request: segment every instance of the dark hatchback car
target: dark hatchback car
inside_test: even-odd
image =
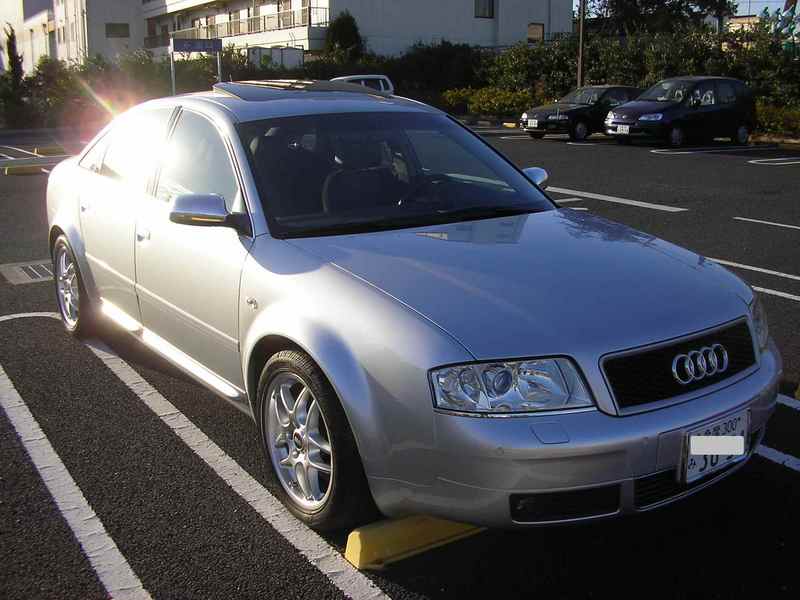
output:
[[[543,138],[546,134],[567,133],[573,141],[582,141],[594,132],[604,132],[604,120],[609,110],[636,98],[642,91],[636,88],[623,86],[590,86],[576,89],[557,102],[549,105],[534,107],[522,114],[520,121],[520,127],[534,138]]]
[[[688,140],[705,141],[720,137],[730,138],[732,142],[745,145],[755,124],[755,105],[751,91],[740,80],[718,77],[681,77],[664,80],[651,87],[635,100],[612,110],[607,114],[605,131],[622,143],[629,143],[633,136],[648,136],[663,139],[673,146],[680,146]]]

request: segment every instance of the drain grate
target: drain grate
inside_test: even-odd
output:
[[[53,279],[52,268],[52,263],[46,259],[27,262],[0,265],[0,273],[10,283],[14,285],[49,281]]]

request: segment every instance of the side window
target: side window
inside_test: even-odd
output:
[[[725,81],[720,81],[718,84],[718,99],[720,104],[734,104],[736,101],[736,94],[733,86],[731,82]]]
[[[619,88],[615,88],[608,91],[606,95],[605,94],[605,99],[610,106],[617,106],[624,103],[628,101],[628,96],[627,92],[623,89]]]
[[[171,137],[162,164],[156,196],[165,201],[171,201],[176,195],[191,193],[213,193],[224,197],[229,212],[243,212],[238,183],[227,148],[218,130],[208,119],[196,113],[184,109]]]
[[[380,80],[376,79],[364,79],[363,81],[363,85],[370,88],[378,90],[382,90]]]
[[[103,160],[102,174],[120,181],[135,189],[144,190],[153,174],[157,161],[157,149],[162,148],[172,111],[171,107],[144,111],[122,117],[122,121],[114,126],[109,135],[110,141]]]
[[[97,141],[80,162],[80,166],[91,171],[99,173],[101,169],[104,155],[108,145],[109,138],[109,134],[107,133]]]
[[[699,105],[704,107],[709,106],[713,106],[717,104],[715,94],[715,88],[714,83],[709,81],[710,82],[702,82],[695,87],[692,94],[694,99],[698,101]]]

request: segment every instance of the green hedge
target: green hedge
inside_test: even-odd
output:
[[[517,117],[534,104],[534,97],[531,91],[512,91],[496,87],[485,87],[480,89],[462,88],[445,91],[442,95],[442,103],[445,109],[457,114],[462,114],[466,112],[473,114],[487,115],[503,117]]]
[[[800,138],[800,108],[784,107],[759,103],[757,108],[758,126],[758,130],[762,133]]]

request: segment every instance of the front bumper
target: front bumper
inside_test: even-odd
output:
[[[392,479],[370,478],[370,485],[379,508],[390,516],[425,514],[485,526],[509,528],[578,521],[646,511],[674,501],[713,484],[743,466],[763,436],[768,419],[774,410],[783,363],[772,341],[755,372],[729,386],[680,404],[630,416],[612,416],[593,409],[581,412],[506,418],[469,417],[435,412],[436,450],[429,454],[430,467],[438,474],[433,485],[420,486]],[[746,409],[751,414],[747,457],[725,470],[687,486],[678,479],[686,432],[706,422]],[[527,510],[534,505],[570,507],[550,515]]]
[[[569,133],[570,129],[570,124],[569,120],[557,121],[552,121],[544,119],[538,121],[538,126],[534,128],[528,126],[528,121],[520,120],[519,127],[524,131],[528,133],[551,134],[560,134]]]
[[[645,122],[637,121],[633,122],[627,121],[616,121],[604,123],[605,131],[606,135],[614,137],[652,137],[661,138],[666,137],[668,130],[668,126],[662,121]],[[622,133],[618,130],[620,125],[625,125],[629,126],[629,133]]]

